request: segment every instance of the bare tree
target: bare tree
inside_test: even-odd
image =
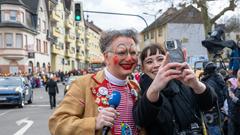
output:
[[[240,18],[239,18],[235,16],[232,17],[227,21],[226,26],[226,31],[229,32],[240,31]]]
[[[201,15],[203,19],[203,20],[206,36],[208,32],[210,32],[213,25],[214,23],[215,25],[216,21],[228,11],[234,11],[234,10],[237,6],[237,4],[240,0],[229,0],[229,5],[221,10],[219,13],[214,16],[210,18],[209,15],[209,8],[207,4],[210,1],[218,1],[216,0],[183,0],[177,5],[180,7],[184,7],[188,4],[196,4],[198,8],[200,8]],[[148,2],[149,3],[150,1],[155,3],[164,1],[167,2],[171,2],[171,4],[172,4],[174,0],[143,0],[140,2],[144,3]],[[220,0],[219,1],[220,3]]]
[[[193,3],[197,4],[198,8],[202,9],[201,10],[201,14],[203,19],[205,31],[205,33],[209,33],[207,32],[211,31],[212,26],[223,14],[224,16],[224,13],[231,10],[234,11],[234,9],[238,6],[236,5],[239,0],[229,0],[229,5],[223,9],[217,14],[213,17],[211,18],[209,18],[209,14],[208,10],[207,1],[215,1],[213,0],[193,0]]]

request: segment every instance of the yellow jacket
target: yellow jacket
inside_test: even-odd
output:
[[[96,103],[94,98],[92,94],[91,88],[99,87],[97,86],[100,85],[96,82],[103,82],[105,78],[103,71],[100,71],[94,76],[91,74],[86,75],[82,77],[81,77],[73,82],[63,100],[57,108],[49,119],[49,128],[52,135],[101,135],[102,131],[103,130],[95,130],[96,120],[96,118],[98,114],[98,104]],[[132,82],[129,82],[132,88],[137,89],[139,90],[138,85]],[[111,135],[111,131],[107,134]]]

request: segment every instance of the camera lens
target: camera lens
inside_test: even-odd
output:
[[[171,49],[175,48],[174,43],[173,41],[169,41],[168,43],[167,41],[167,46],[170,50]]]

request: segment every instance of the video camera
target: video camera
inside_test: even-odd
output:
[[[229,40],[225,41],[223,38],[224,33],[223,29],[219,28],[216,28],[211,34],[210,32],[210,36],[207,39],[202,41],[202,45],[206,48],[207,48],[208,52],[211,54],[219,54],[225,47],[233,49],[237,47],[237,45],[234,40]]]

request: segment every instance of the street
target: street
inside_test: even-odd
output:
[[[40,88],[36,88],[32,91],[34,91],[33,103],[31,104],[25,104],[24,108],[20,108],[13,106],[0,106],[0,128],[5,130],[0,130],[0,135],[50,135],[48,128],[48,120],[49,116],[53,113],[54,109],[52,110],[50,109],[48,93],[46,92],[44,87]],[[63,98],[63,93],[64,87],[65,86],[60,83],[58,83],[59,93],[56,98],[57,102],[58,105]]]

